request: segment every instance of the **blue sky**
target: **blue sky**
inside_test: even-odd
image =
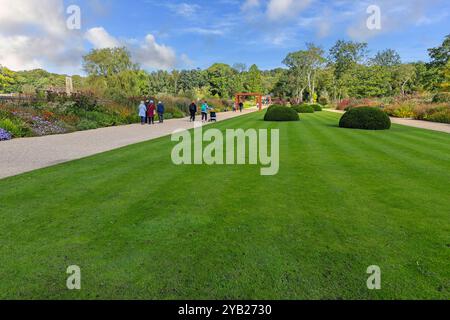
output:
[[[0,0],[2,11],[0,15],[0,42],[9,41],[10,45],[0,44],[0,64],[16,69],[45,68],[55,72],[80,73],[81,56],[90,49],[119,45],[127,46],[135,58],[146,70],[181,68],[205,68],[215,62],[256,64],[263,69],[279,67],[286,53],[304,48],[306,42],[314,42],[327,50],[339,39],[343,39],[368,42],[372,54],[379,50],[390,48],[397,50],[404,61],[428,60],[427,49],[439,45],[450,31],[450,5],[448,0],[278,0],[227,0],[205,1],[170,0],[164,1],[148,0]],[[66,8],[73,3],[81,8],[81,30],[61,31],[54,26],[67,19]],[[369,30],[366,25],[369,15],[366,11],[370,5],[378,5],[381,11],[381,30]],[[17,19],[17,13],[29,10],[34,12]],[[24,53],[28,44],[33,52]]]

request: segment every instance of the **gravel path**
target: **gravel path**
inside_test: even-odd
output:
[[[168,120],[161,124],[157,124],[154,126],[147,125],[143,126],[139,124],[123,126],[103,128],[87,131],[83,131],[60,135],[16,139],[0,142],[0,179],[74,160],[123,147],[129,145],[150,140],[169,135],[177,129],[188,129],[193,128],[193,123],[189,122],[189,118]],[[218,121],[226,120],[256,111],[256,108],[244,110],[243,114],[236,112],[218,113]]]
[[[392,123],[402,125],[414,127],[424,129],[442,132],[446,133],[450,133],[450,124],[441,123],[437,123],[433,122],[417,120],[407,119],[395,118],[391,117],[391,119]],[[339,113],[343,114],[345,112],[343,111],[337,110],[323,109],[329,112]]]

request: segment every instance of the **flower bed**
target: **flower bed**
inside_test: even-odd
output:
[[[1,128],[0,129],[0,141],[12,140],[10,139],[12,139],[12,135],[7,131]]]
[[[438,100],[443,100],[448,96],[444,94],[432,95],[422,95],[418,94],[411,96],[399,97],[387,99],[345,99],[335,107],[337,108],[335,109],[348,111],[352,109],[368,106],[381,108],[383,110],[392,117],[421,120],[435,122],[450,123],[450,102],[434,102]],[[435,99],[437,95],[440,99]]]

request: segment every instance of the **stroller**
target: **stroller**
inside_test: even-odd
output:
[[[217,115],[215,111],[213,110],[211,111],[210,112],[210,120],[208,121],[213,122],[217,122]]]

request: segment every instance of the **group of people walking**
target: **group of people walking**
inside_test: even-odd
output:
[[[141,103],[139,106],[139,116],[141,119],[141,124],[143,125],[148,123],[150,125],[155,123],[155,118],[156,114],[158,115],[159,123],[163,123],[164,121],[165,106],[164,105],[160,100],[156,106],[153,100],[146,101],[148,102],[141,101]]]
[[[239,102],[238,107],[240,112],[242,113],[244,109],[244,104],[241,102]],[[234,106],[233,109],[234,113],[235,112],[237,111],[236,106]]]
[[[164,121],[165,108],[164,104],[160,100],[156,106],[153,100],[150,100],[145,102],[142,100],[138,108],[139,112],[139,116],[141,120],[141,124],[143,125],[147,124],[151,125],[155,123],[155,118],[157,114],[159,123],[163,123]],[[208,113],[210,116],[209,121],[216,121],[216,113],[213,107],[208,105],[207,101],[204,101],[200,107],[202,122],[208,122]],[[191,123],[196,121],[196,116],[199,111],[199,109],[194,100],[189,107],[190,119]]]
[[[160,100],[156,106],[153,100],[147,100],[146,102],[142,101],[139,106],[139,116],[141,119],[141,124],[143,125],[148,123],[150,125],[155,123],[155,118],[157,114],[158,116],[159,123],[164,123],[165,106]],[[204,101],[199,108],[196,102],[193,100],[189,107],[190,119],[191,122],[195,122],[197,114],[200,110],[202,122],[208,122],[208,114],[210,117],[209,121],[216,121],[216,113],[213,106],[208,105],[208,101]],[[241,102],[237,104],[233,104],[232,108],[233,112],[239,111],[242,113],[244,109],[244,104]]]
[[[201,106],[200,108],[201,112],[202,122],[207,122],[208,120],[208,113],[210,113],[210,119],[211,121],[215,121],[216,114],[213,107],[208,105],[207,101],[204,101]],[[197,105],[194,100],[190,105],[189,108],[190,115],[190,119],[191,123],[196,121],[196,116],[199,110]]]

